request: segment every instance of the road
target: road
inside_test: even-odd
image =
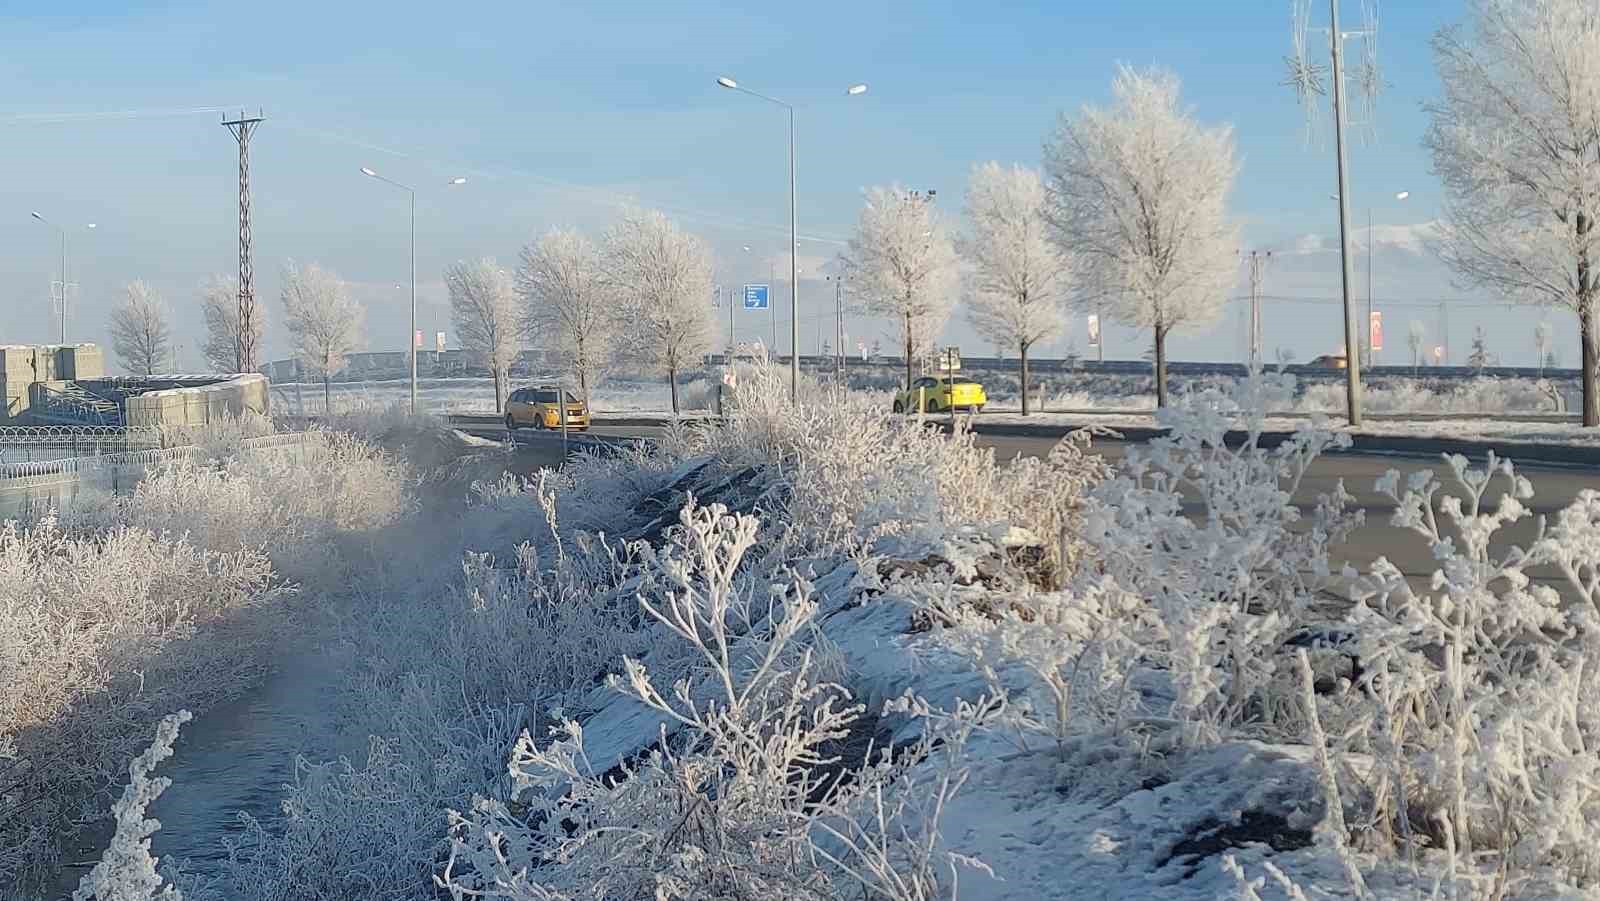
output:
[[[1353,507],[1363,510],[1366,524],[1346,543],[1333,548],[1336,567],[1348,563],[1365,572],[1378,556],[1385,556],[1418,587],[1424,586],[1437,566],[1421,536],[1389,524],[1395,505],[1374,491],[1374,482],[1390,468],[1405,474],[1427,468],[1448,487],[1446,493],[1460,494],[1444,461],[1392,456],[1341,453],[1319,456],[1292,499],[1305,510],[1315,506],[1318,496],[1331,492],[1340,481],[1354,498]],[[1534,516],[1503,529],[1491,547],[1498,551],[1512,544],[1526,545],[1537,532],[1537,517],[1552,515],[1572,502],[1581,490],[1600,487],[1600,471],[1573,467],[1519,466],[1516,471],[1532,480],[1536,496],[1526,503]],[[1052,438],[979,435],[978,445],[993,448],[998,460],[1047,454],[1057,441]],[[560,460],[558,445],[544,437],[519,447],[519,468],[552,465]],[[596,426],[592,435],[617,437],[651,437],[660,433],[660,427],[634,426]],[[1096,442],[1095,451],[1110,461],[1121,461],[1131,445],[1121,442]],[[1565,585],[1551,572],[1534,570],[1531,575],[1573,597]],[[1497,498],[1506,483],[1498,479],[1487,497]],[[1197,503],[1190,505],[1195,514],[1202,512]]]

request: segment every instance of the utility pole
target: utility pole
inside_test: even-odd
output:
[[[844,337],[842,314],[842,277],[835,277],[836,290],[835,347],[837,356],[836,371],[843,374],[845,354],[843,345]]]
[[[1249,363],[1252,370],[1259,369],[1262,363],[1262,347],[1261,298],[1265,269],[1271,257],[1271,251],[1262,252],[1251,250],[1248,260],[1251,301],[1249,329]]]
[[[1349,233],[1349,193],[1346,174],[1345,109],[1343,66],[1343,35],[1339,23],[1339,0],[1330,0],[1331,29],[1329,37],[1332,56],[1333,108],[1335,129],[1341,251],[1341,293],[1345,320],[1347,395],[1347,417],[1351,426],[1360,426],[1362,419],[1362,393],[1359,333],[1356,323],[1356,312],[1350,297],[1352,274]]]
[[[1439,306],[1440,323],[1441,345],[1444,350],[1444,358],[1438,362],[1448,365],[1450,358],[1449,323],[1447,305],[1442,301]]]
[[[1340,0],[1328,0],[1330,16],[1327,38],[1331,59],[1332,101],[1336,150],[1338,215],[1340,227],[1341,295],[1344,322],[1348,420],[1353,427],[1362,424],[1361,347],[1356,308],[1351,297],[1352,270],[1350,232],[1350,196],[1347,172],[1346,131],[1352,124],[1373,128],[1376,99],[1383,83],[1376,56],[1377,4],[1363,4],[1364,29],[1350,33],[1340,29]],[[1320,98],[1328,92],[1322,74],[1328,70],[1310,57],[1308,37],[1311,0],[1296,0],[1291,4],[1293,53],[1287,59],[1289,71],[1285,84],[1293,87],[1306,114],[1307,136],[1311,135]],[[1361,59],[1357,62],[1355,74],[1366,122],[1354,122],[1349,115],[1345,76],[1344,40],[1354,37],[1363,40]]]
[[[236,139],[238,147],[239,269],[238,324],[236,338],[236,371],[242,373],[253,372],[257,365],[257,352],[255,330],[256,317],[253,284],[252,238],[250,217],[249,156],[249,140],[264,117],[259,111],[257,117],[247,117],[243,112],[234,120],[224,119],[222,123]]]

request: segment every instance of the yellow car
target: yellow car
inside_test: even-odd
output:
[[[566,414],[566,425],[569,430],[586,431],[589,426],[588,412],[584,404],[569,392],[564,392],[554,386],[540,386],[519,389],[511,393],[506,403],[505,423],[508,430],[526,427],[538,429],[560,429],[562,404],[557,400],[561,394],[565,394]]]
[[[913,381],[909,390],[903,390],[896,395],[893,405],[894,413],[921,412],[947,412],[953,410],[962,410],[972,413],[978,413],[987,402],[985,391],[979,383],[958,377],[934,377],[924,376]]]

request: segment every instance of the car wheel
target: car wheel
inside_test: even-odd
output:
[[[505,425],[508,432],[515,431],[517,427],[514,417],[508,413],[505,418]]]

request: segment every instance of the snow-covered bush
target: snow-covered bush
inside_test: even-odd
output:
[[[784,521],[808,548],[852,551],[888,534],[935,545],[944,531],[965,525],[988,527],[1014,525],[1037,530],[1055,564],[1070,555],[1074,529],[1067,528],[1085,491],[1108,472],[1100,459],[1085,453],[1082,439],[1067,441],[1043,461],[1030,459],[998,466],[991,449],[978,447],[974,434],[960,426],[952,436],[941,432],[934,421],[888,415],[880,402],[825,386],[796,405],[789,400],[786,371],[757,362],[735,382],[728,414],[721,422],[691,426],[664,445],[668,456],[680,459],[704,455],[730,466],[765,466],[781,481]]]
[[[688,648],[698,664],[686,674],[664,679],[630,656],[612,685],[661,718],[659,741],[617,776],[588,759],[582,725],[568,717],[542,746],[525,731],[510,760],[515,797],[479,799],[467,814],[453,814],[452,855],[439,881],[456,897],[726,899],[760,897],[833,899],[855,891],[878,898],[935,898],[942,873],[935,866],[905,867],[929,857],[901,840],[912,833],[866,819],[867,807],[894,790],[888,758],[858,768],[849,779],[823,774],[825,744],[845,737],[864,709],[827,673],[826,654],[815,646],[815,600],[803,579],[770,591],[739,575],[741,561],[756,541],[758,521],[714,507],[684,510],[669,552],[656,561],[669,590],[639,598],[647,615]],[[830,853],[828,847],[881,848],[883,853]]]
[[[246,440],[274,434],[277,430],[272,419],[252,410],[245,410],[241,415],[225,414],[221,419],[201,425],[163,425],[159,430],[161,446],[168,448],[198,446],[206,449],[209,457],[221,457],[241,447]]]
[[[1282,692],[1262,693],[1272,683],[1285,684],[1280,647],[1318,618],[1318,599],[1333,580],[1328,552],[1362,522],[1362,513],[1345,510],[1349,497],[1341,485],[1319,499],[1308,524],[1292,499],[1312,462],[1325,448],[1348,445],[1348,437],[1309,427],[1274,449],[1261,445],[1266,413],[1293,397],[1294,379],[1284,375],[1258,375],[1229,392],[1206,390],[1159,415],[1172,434],[1129,452],[1121,474],[1101,485],[1087,519],[1087,538],[1099,568],[1148,602],[1150,623],[1174,679],[1175,712],[1186,724],[1189,739],[1215,739],[1222,730],[1253,722],[1269,726],[1276,718]],[[1226,443],[1230,429],[1244,433],[1237,448]]]
[[[71,520],[75,528],[103,528],[126,525],[188,537],[196,546],[217,550],[257,549],[270,556],[279,572],[296,580],[337,577],[341,536],[376,531],[399,520],[414,508],[408,490],[411,477],[405,464],[364,441],[342,433],[312,429],[298,441],[277,446],[243,449],[218,459],[179,460],[160,465],[140,482],[130,496],[117,498],[96,510],[75,511]]]
[[[58,860],[60,841],[109,803],[108,787],[138,744],[138,738],[162,712],[181,706],[202,709],[238,693],[261,677],[260,633],[236,623],[244,609],[271,597],[272,573],[266,557],[257,549],[203,550],[182,538],[124,526],[89,535],[69,534],[48,519],[27,529],[11,522],[0,527],[0,882],[14,886],[42,885]]]
[[[407,402],[397,401],[385,403],[368,398],[353,398],[321,418],[319,424],[330,431],[341,432],[369,442],[376,442],[388,435],[398,432],[410,432],[443,425],[442,421],[426,413],[411,414]]]
[[[1397,504],[1393,524],[1423,537],[1440,566],[1421,592],[1383,557],[1357,585],[1357,603],[1350,617],[1364,674],[1358,681],[1359,693],[1344,703],[1341,751],[1370,758],[1371,765],[1354,771],[1371,806],[1363,831],[1381,841],[1401,840],[1409,855],[1426,846],[1446,851],[1453,876],[1489,898],[1564,883],[1590,892],[1600,886],[1600,719],[1588,697],[1600,657],[1600,492],[1586,490],[1527,546],[1495,550],[1499,530],[1528,517],[1532,484],[1493,454],[1480,470],[1458,455],[1448,458],[1458,493],[1446,494],[1430,472],[1413,473],[1401,488],[1400,473],[1391,471],[1378,481],[1378,490]],[[1551,568],[1574,597],[1564,600],[1555,586],[1535,581],[1534,567]]]
[[[519,732],[547,728],[551,708],[578,714],[625,655],[643,656],[652,648],[627,581],[637,573],[629,555],[597,536],[558,530],[556,496],[550,484],[566,480],[545,473],[531,483],[511,479],[479,487],[469,519],[485,521],[468,530],[469,549],[492,537],[497,547],[507,541],[494,530],[526,537],[499,555],[468,549],[457,563],[457,579],[434,596],[427,589],[391,600],[374,596],[354,614],[346,640],[353,648],[346,670],[352,729],[368,740],[365,758],[322,763],[299,761],[278,822],[249,821],[216,885],[190,894],[234,899],[405,895],[427,884],[447,844],[445,809],[465,807],[474,795],[503,795],[510,790],[505,764]]]

